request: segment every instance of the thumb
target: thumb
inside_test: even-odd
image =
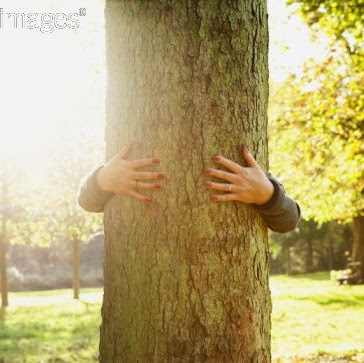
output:
[[[248,167],[259,167],[259,166],[254,157],[246,146],[243,146],[243,156],[246,162]]]
[[[131,149],[132,145],[133,144],[129,143],[122,147],[123,148],[119,151],[118,155],[120,159],[124,159]]]

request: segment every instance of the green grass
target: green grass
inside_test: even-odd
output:
[[[328,273],[293,276],[272,276],[271,287],[273,304],[272,325],[272,345],[273,361],[277,363],[300,362],[364,362],[364,286],[337,286],[330,283]],[[0,363],[88,363],[97,362],[102,289],[82,289],[81,301],[71,300],[71,290],[63,290],[23,293],[11,293],[9,297],[11,306],[0,313]]]
[[[11,306],[0,313],[0,362],[11,363],[41,363],[86,362],[98,362],[98,346],[99,334],[101,289],[83,291],[81,295],[81,301],[76,301],[70,298],[71,290],[61,290],[24,293],[11,293],[9,297]]]
[[[276,362],[326,362],[330,361],[359,362],[364,362],[364,286],[337,286],[330,281],[328,272],[308,275],[301,275],[293,277],[281,276],[272,276],[271,281],[271,288],[273,305],[272,322],[272,347],[273,357]]]

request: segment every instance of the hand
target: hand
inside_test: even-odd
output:
[[[138,199],[143,202],[150,202],[152,199],[138,192],[138,190],[156,190],[162,187],[159,183],[142,182],[141,180],[156,180],[165,178],[165,173],[160,172],[138,171],[141,168],[159,165],[160,161],[157,159],[151,158],[128,161],[124,159],[131,149],[131,144],[127,144],[126,146],[100,169],[97,174],[96,178],[99,185],[103,190],[117,194],[131,196]]]
[[[223,201],[239,201],[245,203],[253,203],[261,205],[267,203],[273,195],[274,191],[274,187],[264,172],[255,160],[253,156],[245,146],[243,149],[243,156],[247,163],[248,167],[243,167],[236,163],[219,155],[214,155],[213,160],[217,163],[232,172],[227,172],[211,168],[207,168],[203,171],[207,174],[225,181],[229,183],[220,183],[209,181],[207,181],[203,184],[209,189],[225,192],[227,193],[223,194],[212,195],[211,199],[218,202]]]

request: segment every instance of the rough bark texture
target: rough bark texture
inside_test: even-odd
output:
[[[361,264],[361,278],[364,279],[364,216],[358,216],[353,219],[353,230],[354,234],[353,253],[353,261],[360,262]]]
[[[242,163],[240,147],[246,143],[263,167],[267,169],[267,124],[268,72],[267,64],[268,38],[266,0],[224,1],[110,1],[106,3],[107,62],[107,125],[106,129],[107,157],[113,156],[128,140],[135,146],[129,158],[160,157],[160,169],[168,172],[169,176],[164,189],[153,194],[154,202],[147,206],[128,198],[114,197],[105,208],[104,294],[100,348],[101,362],[270,362],[270,319],[271,305],[268,284],[268,260],[267,229],[260,217],[251,207],[236,203],[216,204],[210,202],[208,192],[202,187],[204,167],[212,165],[211,158],[217,152]]]

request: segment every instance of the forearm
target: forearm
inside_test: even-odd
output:
[[[85,179],[81,183],[79,189],[77,198],[80,206],[87,211],[92,212],[103,212],[104,208],[106,204],[114,195],[113,193],[105,191],[101,189],[97,182],[96,175],[100,167],[95,170]]]
[[[276,232],[284,233],[293,230],[297,225],[300,219],[301,214],[299,205],[290,197],[286,194],[282,185],[277,179],[270,175],[268,177],[274,187],[274,193],[271,199],[265,205],[253,205],[256,210],[261,214],[270,229]]]

